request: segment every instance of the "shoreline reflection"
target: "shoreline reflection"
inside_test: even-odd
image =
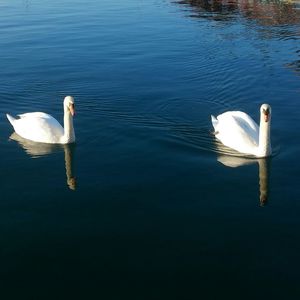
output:
[[[175,3],[189,5],[195,9],[195,14],[191,15],[191,17],[206,18],[210,18],[215,21],[224,20],[224,21],[229,20],[238,13],[247,19],[258,21],[259,24],[267,26],[271,25],[290,24],[299,24],[300,18],[299,2],[287,0],[288,1],[272,0],[268,1],[256,0],[252,1],[248,0],[182,0]],[[207,12],[212,14],[207,16]]]
[[[75,144],[67,144],[63,145],[53,144],[37,143],[23,138],[14,132],[8,139],[15,141],[19,144],[21,148],[23,148],[26,153],[33,158],[36,158],[49,155],[56,152],[61,152],[62,148],[64,152],[66,180],[68,186],[70,190],[76,190],[76,179],[74,175],[74,160]]]

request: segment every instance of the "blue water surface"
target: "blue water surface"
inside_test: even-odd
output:
[[[1,0],[0,5],[0,188],[0,260],[1,264],[0,281],[2,299],[298,299],[300,292],[298,281],[300,244],[299,134],[300,64],[300,2],[287,1],[125,0],[43,0]],[[220,148],[213,135],[210,117],[228,110],[243,110],[258,121],[261,103],[269,103],[272,108],[271,136],[274,155],[267,159],[247,159],[230,155]],[[60,146],[30,143],[17,139],[4,114],[17,114],[34,111],[46,112],[63,122],[62,100],[67,95],[74,95],[77,113],[74,120],[77,141],[75,145]]]

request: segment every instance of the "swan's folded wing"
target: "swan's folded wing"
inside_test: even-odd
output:
[[[214,128],[215,132],[217,131],[218,121],[216,117],[212,115],[211,114],[211,118],[212,124]]]
[[[259,133],[259,128],[255,121],[247,114],[243,112],[239,111],[233,111],[232,114],[232,116],[238,120],[240,120],[240,123],[244,126],[246,130],[250,130],[250,129],[254,131],[255,132]]]
[[[259,132],[258,127],[254,121],[246,114],[241,112],[227,112],[218,116],[217,136],[216,136],[224,145],[243,153],[253,153],[253,149],[258,146],[258,136]]]
[[[26,113],[17,115],[21,118],[42,118],[49,119],[54,118],[50,115],[42,112],[33,112],[29,113]]]
[[[59,143],[60,139],[64,135],[64,130],[63,128],[56,119],[49,115],[44,113],[28,113],[26,114],[22,114],[19,119],[15,122],[14,128],[17,133],[24,138],[37,142],[50,143]]]

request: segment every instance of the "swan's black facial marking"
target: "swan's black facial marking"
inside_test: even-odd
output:
[[[269,108],[264,109],[263,107],[263,113],[265,122],[268,122],[269,120],[270,112]]]

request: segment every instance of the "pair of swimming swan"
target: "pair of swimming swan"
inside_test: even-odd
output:
[[[243,112],[237,111],[229,111],[219,115],[217,117],[211,116],[212,122],[215,132],[215,137],[219,140],[226,146],[244,154],[251,155],[258,157],[265,157],[270,156],[272,152],[271,148],[270,135],[271,107],[267,104],[263,104],[260,109],[261,114],[259,127],[252,118]],[[64,127],[61,126],[57,120],[48,114],[40,112],[27,113],[19,115],[18,119],[14,118],[7,113],[7,117],[17,134],[26,139],[36,142],[55,144],[66,144],[75,142],[75,134],[73,124],[73,117],[75,113],[74,97],[66,96],[63,103],[64,111]]]

